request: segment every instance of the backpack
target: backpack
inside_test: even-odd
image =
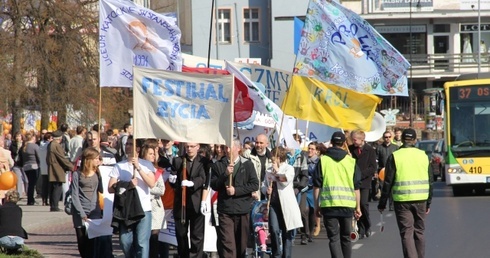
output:
[[[72,195],[71,186],[65,194],[64,207],[65,205],[64,210],[67,215],[72,215],[72,205],[73,201],[72,199]]]
[[[123,143],[123,138],[127,138],[126,139],[127,142],[128,135],[122,135],[117,141],[116,146],[114,147],[117,151],[115,155],[116,161],[118,162],[122,161],[125,155],[125,147]]]

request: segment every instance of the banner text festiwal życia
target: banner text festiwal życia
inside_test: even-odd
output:
[[[176,141],[215,144],[224,144],[231,146],[233,126],[232,105],[234,90],[233,75],[213,75],[175,72],[146,68],[134,67],[134,82],[133,86],[134,134],[135,138],[150,138],[171,139]]]

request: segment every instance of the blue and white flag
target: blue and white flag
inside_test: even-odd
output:
[[[152,11],[127,0],[100,0],[99,33],[100,71],[100,87],[132,87],[133,83],[133,74],[132,67],[134,66],[175,71],[180,71],[182,64],[180,41],[181,32],[176,23],[176,18],[156,13]]]
[[[313,77],[322,81],[360,92],[379,95],[391,95],[408,96],[407,79],[407,71],[410,66],[409,62],[387,41],[367,22],[358,15],[335,1],[321,0],[310,0],[295,66],[294,72],[302,76]]]

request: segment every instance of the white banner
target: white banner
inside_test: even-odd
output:
[[[115,0],[100,0],[99,31],[100,73],[100,87],[132,87],[133,74],[132,73],[132,66],[146,67],[176,71],[180,71],[182,64],[180,42],[181,32],[177,25],[176,18],[156,13],[151,10],[135,4],[131,1]]]
[[[135,138],[156,138],[171,139],[176,141],[215,144],[224,144],[231,146],[233,124],[233,108],[234,80],[232,75],[214,75],[173,72],[162,70],[134,67],[134,82],[133,86],[134,134]]]
[[[253,82],[257,82],[256,86],[262,91],[267,98],[279,106],[281,105],[290,82],[291,76],[291,72],[273,68],[266,66],[241,63],[230,63],[239,71]],[[306,137],[311,141],[325,142],[330,140],[332,132],[340,130],[321,124],[299,120],[297,129],[295,123],[291,124],[289,129],[292,133],[296,133],[296,129],[300,130],[302,133],[306,133]],[[189,67],[198,68],[203,68],[207,66],[207,59],[202,57],[185,54],[182,54],[184,65]],[[270,134],[271,130],[264,128],[255,127],[254,130],[240,130],[239,135],[242,142],[255,140],[255,137],[260,133]],[[222,60],[210,59],[210,68],[221,69],[225,69],[226,63]],[[285,121],[284,125],[288,124]],[[235,136],[238,136],[235,131]]]
[[[254,82],[257,82],[259,87],[263,85],[263,91],[265,95],[277,105],[281,105],[286,92],[289,87],[291,76],[291,72],[286,71],[266,66],[244,63],[236,63],[230,63],[246,76]],[[202,57],[185,54],[182,54],[183,61],[183,65],[194,68],[203,68],[207,67],[207,59]],[[223,60],[210,59],[210,68],[219,69],[224,70],[226,65]]]
[[[270,115],[276,124],[276,128],[277,132],[281,132],[281,138],[279,142],[281,143],[286,142],[287,147],[296,149],[300,148],[298,144],[294,139],[290,130],[289,126],[284,126],[281,122],[284,116],[282,111],[274,102],[267,98],[264,94],[253,82],[230,63],[225,61],[227,70],[234,75],[248,86],[250,98],[254,101],[254,111],[260,112],[261,114],[265,114]]]

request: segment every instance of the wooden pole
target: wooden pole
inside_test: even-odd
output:
[[[185,186],[183,187],[182,188],[182,200],[181,219],[181,223],[184,224],[185,224],[186,220],[186,197],[187,187]],[[187,171],[186,164],[187,162],[186,157],[184,157],[182,158],[183,162],[182,177],[182,181],[187,180]]]

